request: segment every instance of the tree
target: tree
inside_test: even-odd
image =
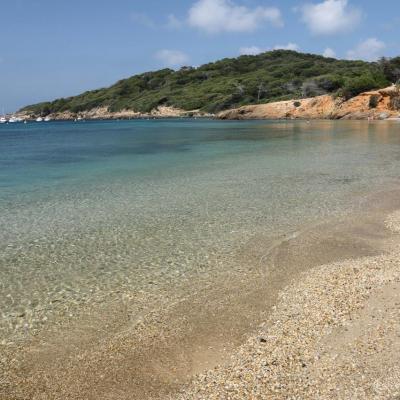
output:
[[[327,92],[319,86],[315,80],[310,80],[303,83],[301,89],[302,97],[311,97],[325,94]]]
[[[383,57],[379,59],[378,64],[380,69],[384,75],[389,81],[393,83],[398,81],[399,79],[400,81],[400,57],[397,57],[392,59],[384,57]]]
[[[241,96],[243,96],[244,95],[245,87],[243,84],[236,82],[234,82],[234,86],[236,87],[237,91],[237,93]]]
[[[288,82],[283,85],[285,90],[290,93],[296,93],[298,90],[298,83],[295,81],[291,81],[289,82]]]
[[[257,102],[259,102],[263,93],[266,93],[266,88],[263,82],[261,82],[257,87],[258,90],[257,95]]]
[[[341,90],[341,94],[346,100],[356,96],[361,93],[384,86],[384,82],[379,77],[375,77],[371,74],[364,74],[362,76],[347,80],[344,86]]]

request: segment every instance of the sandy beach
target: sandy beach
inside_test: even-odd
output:
[[[131,399],[135,398],[164,399],[338,399],[395,399],[399,392],[400,274],[399,247],[400,213],[394,210],[398,207],[398,190],[368,198],[368,209],[342,219],[325,222],[280,239],[266,247],[265,237],[246,245],[242,257],[244,265],[259,265],[256,271],[234,271],[215,275],[212,285],[195,278],[188,280],[187,286],[166,292],[162,305],[143,296],[141,317],[127,297],[123,304],[115,302],[93,306],[73,322],[67,322],[27,343],[5,346],[0,366],[5,373],[0,387],[6,399]],[[136,312],[134,321],[129,316]]]
[[[379,2],[355,0],[228,0],[77,2],[53,1],[1,0],[3,42],[0,61],[0,400],[400,400],[400,47],[395,35],[399,30],[400,1]]]
[[[278,301],[268,321],[263,324],[259,331],[248,340],[226,366],[219,367],[201,376],[179,396],[172,398],[188,399],[397,399],[400,395],[400,256],[397,238],[395,249],[388,254],[375,257],[369,257],[321,266],[304,273],[299,282],[293,284],[280,293]],[[386,226],[398,235],[400,227],[400,213],[396,212],[387,218]]]

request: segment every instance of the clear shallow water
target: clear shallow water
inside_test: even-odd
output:
[[[121,291],[145,291],[151,286],[185,279],[193,271],[212,277],[213,270],[238,267],[238,250],[258,235],[275,237],[303,226],[347,211],[358,204],[362,196],[381,187],[397,184],[400,168],[400,123],[332,122],[231,122],[196,120],[168,120],[164,121],[134,121],[0,125],[0,285],[1,335],[30,332],[46,322],[51,314],[55,318],[96,299]]]

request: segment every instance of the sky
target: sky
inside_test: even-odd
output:
[[[118,80],[138,73],[167,67],[177,69],[184,65],[196,66],[226,57],[236,57],[242,54],[253,54],[278,48],[285,48],[344,59],[375,60],[382,56],[392,57],[400,55],[400,0],[158,0],[0,0],[0,111],[12,112],[27,104],[78,94],[86,90],[107,86]]]

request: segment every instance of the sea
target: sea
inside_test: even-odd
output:
[[[214,275],[245,268],[240,255],[254,237],[277,238],[296,232],[309,225],[351,212],[362,205],[368,194],[399,185],[400,165],[400,124],[395,121],[225,121],[202,119],[167,119],[157,120],[54,122],[0,125],[0,341],[22,341],[66,319],[70,319],[94,303],[129,294],[162,293],[164,301],[168,301],[168,287],[177,287],[195,275],[212,284]]]

